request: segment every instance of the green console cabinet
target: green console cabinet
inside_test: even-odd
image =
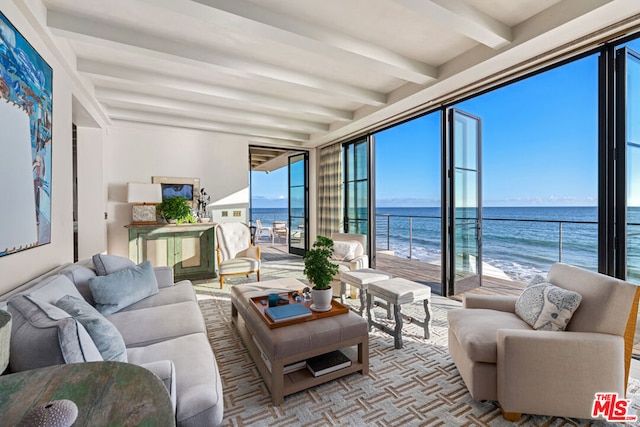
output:
[[[186,279],[207,279],[216,277],[215,237],[215,223],[203,223],[199,224],[180,224],[130,225],[126,226],[129,234],[129,258],[137,264],[149,259],[155,267],[162,266],[171,266],[174,270],[174,277],[176,281]]]

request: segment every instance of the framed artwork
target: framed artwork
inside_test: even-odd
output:
[[[52,69],[6,17],[0,12],[0,198],[2,205],[0,212],[0,256],[4,256],[51,242],[51,228],[52,102]]]
[[[152,183],[157,184],[161,184],[162,190],[162,196],[163,200],[167,198],[178,196],[182,196],[190,200],[192,205],[192,209],[197,209],[198,205],[198,198],[200,194],[200,181],[196,178],[184,178],[166,177],[152,176]]]

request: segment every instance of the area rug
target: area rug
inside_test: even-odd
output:
[[[374,329],[370,335],[370,372],[366,376],[356,373],[314,388],[287,397],[281,406],[272,406],[269,392],[231,320],[230,299],[227,286],[223,290],[215,289],[215,284],[196,284],[200,306],[206,322],[209,337],[221,374],[224,393],[224,425],[235,426],[508,426],[516,425],[529,426],[600,426],[608,423],[564,418],[524,415],[518,423],[510,423],[503,419],[497,406],[493,402],[475,401],[471,398],[448,353],[446,311],[452,307],[459,306],[457,302],[436,296],[432,297],[433,320],[430,340],[423,340],[421,327],[407,323],[403,331],[404,347],[399,350],[394,349],[392,337]],[[627,397],[633,399],[632,412],[638,414],[640,407],[640,382],[632,380]],[[377,316],[383,318],[385,313],[378,309]],[[349,304],[358,304],[357,300],[347,300]]]

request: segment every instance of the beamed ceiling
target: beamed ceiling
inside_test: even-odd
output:
[[[77,71],[74,83],[91,116],[107,125],[116,121],[140,122],[244,135],[252,145],[309,148],[353,136],[408,112],[426,108],[458,92],[491,80],[505,71],[528,67],[533,61],[576,49],[575,39],[586,43],[600,36],[637,25],[640,1],[636,0],[108,0],[43,0],[47,11],[33,11],[26,0],[16,0],[20,8],[45,24],[43,30],[54,38],[56,48],[76,61],[68,61],[70,70]]]

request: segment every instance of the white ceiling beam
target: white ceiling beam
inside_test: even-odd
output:
[[[291,141],[304,142],[309,140],[309,134],[262,128],[256,126],[238,125],[184,117],[179,117],[169,114],[163,114],[139,111],[129,109],[117,108],[108,108],[109,115],[112,119],[117,120],[155,124],[160,125],[180,127],[205,130],[218,132],[257,137],[261,137]]]
[[[193,44],[181,43],[177,41],[160,37],[159,35],[141,32],[63,13],[51,9],[47,16],[47,24],[55,34],[74,40],[78,40],[117,49],[122,49],[135,54],[198,66],[207,66],[214,71],[256,80],[262,79],[267,83],[274,80],[311,91],[354,101],[369,105],[380,106],[386,104],[386,95],[382,93],[270,65],[227,55],[220,52],[215,52]]]
[[[349,111],[266,95],[253,92],[215,85],[182,77],[167,75],[152,70],[116,65],[104,62],[89,60],[80,58],[77,62],[77,68],[80,73],[143,84],[189,92],[197,94],[199,99],[203,99],[202,95],[226,100],[230,100],[260,107],[261,111],[278,113],[279,112],[300,114],[300,113],[321,119],[336,121],[348,121],[353,120],[353,113]]]
[[[445,26],[493,49],[499,49],[509,44],[512,40],[512,32],[510,27],[468,4],[463,0],[393,0],[397,3]]]
[[[326,132],[330,128],[327,124],[304,121],[233,109],[213,106],[205,104],[185,101],[121,90],[107,89],[97,87],[95,93],[98,99],[106,105],[112,106],[116,103],[120,106],[126,105],[130,108],[145,111],[153,109],[161,109],[169,113],[179,114],[214,120],[227,120],[237,123],[245,123],[279,129],[289,129],[299,132]]]
[[[344,60],[383,74],[388,75],[419,84],[424,84],[437,78],[437,68],[368,42],[327,29],[313,23],[300,21],[267,9],[256,4],[238,0],[143,0],[152,5],[162,7],[176,13],[207,22],[215,22],[217,27],[227,28],[231,31],[240,31],[255,37],[295,47],[304,51],[312,51],[339,60]]]

